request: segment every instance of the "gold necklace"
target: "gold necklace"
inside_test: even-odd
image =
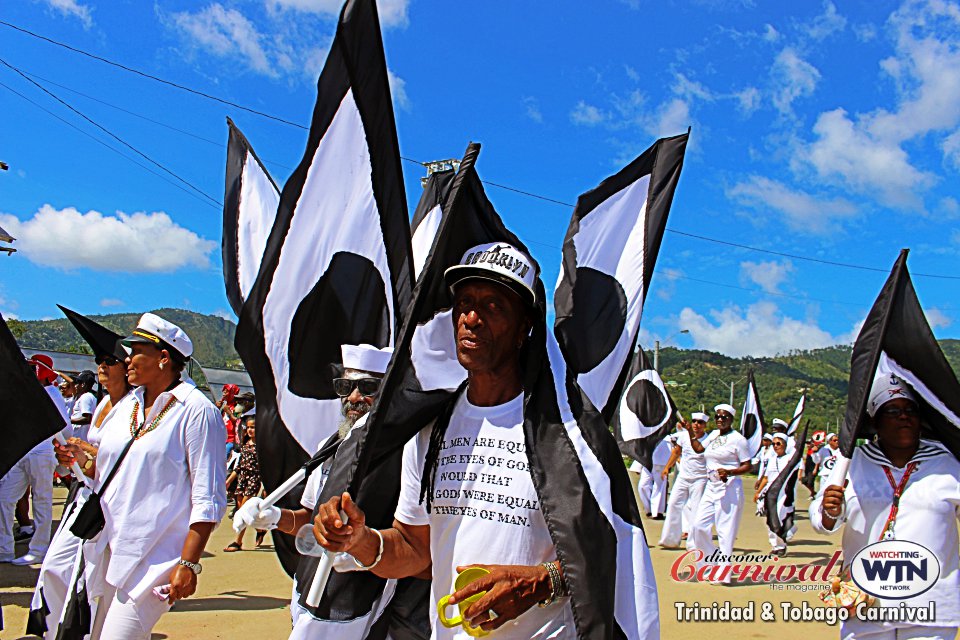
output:
[[[136,401],[131,415],[130,430],[130,434],[134,439],[138,439],[155,429],[174,403],[176,398],[172,396],[167,403],[150,424],[147,428],[137,431],[137,420],[139,408],[139,401]]]

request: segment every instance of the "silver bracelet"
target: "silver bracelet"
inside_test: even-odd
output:
[[[359,569],[367,571],[372,569],[378,565],[382,558],[384,547],[384,538],[380,531],[376,529],[370,529],[379,537],[379,550],[373,562],[369,565],[364,565],[355,557],[352,558]]]
[[[557,567],[554,562],[548,562],[541,565],[547,570],[550,579],[551,593],[547,599],[538,603],[538,606],[543,607],[549,606],[559,598],[567,595],[563,578],[560,571]]]
[[[844,500],[841,505],[840,513],[836,516],[830,515],[825,509],[822,502],[820,504],[821,522],[822,523],[823,516],[833,519],[836,523],[840,523],[845,521],[846,513],[846,500]]]

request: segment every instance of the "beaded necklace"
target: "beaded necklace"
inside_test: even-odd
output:
[[[150,424],[150,425],[143,429],[138,428],[137,423],[138,412],[140,406],[138,401],[136,401],[131,415],[130,430],[130,434],[135,440],[140,438],[158,427],[159,423],[169,410],[177,398],[171,397],[167,403]]]

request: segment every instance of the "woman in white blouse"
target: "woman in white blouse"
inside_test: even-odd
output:
[[[30,627],[28,631],[54,639],[68,594],[68,590],[78,566],[78,553],[82,540],[71,533],[70,528],[79,509],[86,501],[91,491],[88,487],[93,484],[94,463],[103,434],[110,428],[111,422],[115,425],[121,422],[113,419],[118,415],[115,410],[130,390],[126,375],[125,354],[119,344],[120,335],[116,335],[113,344],[98,344],[90,342],[94,350],[100,386],[108,392],[94,409],[86,440],[71,438],[67,446],[61,447],[55,443],[59,464],[69,467],[76,459],[76,451],[85,452],[84,473],[87,477],[77,491],[74,501],[65,508],[65,514],[52,540],[41,569],[31,608],[31,623],[38,623],[45,605],[48,612],[45,617],[45,628]]]
[[[127,361],[129,382],[138,387],[115,409],[122,424],[104,434],[95,464],[98,487],[113,470],[127,444],[133,440],[111,483],[100,491],[106,525],[93,548],[103,572],[103,592],[95,595],[101,598],[91,635],[94,640],[147,640],[154,625],[173,603],[194,593],[201,568],[199,561],[210,534],[226,511],[224,426],[216,407],[194,385],[181,381],[181,373],[194,348],[188,336],[175,325],[149,312],[142,316],[134,333],[123,342],[132,352]]]
[[[928,622],[867,622],[853,615],[842,624],[840,635],[844,640],[947,639],[955,639],[960,625],[960,539],[957,532],[960,515],[960,462],[938,442],[922,439],[920,414],[913,390],[897,377],[888,373],[876,376],[872,386],[867,411],[876,432],[876,440],[854,449],[846,484],[834,473],[826,483],[828,487],[810,504],[810,522],[818,533],[830,534],[843,529],[842,544],[844,560],[848,562],[867,545],[889,539],[910,541],[925,547],[936,555],[940,564],[940,577],[928,591],[904,600],[877,599],[877,607],[898,607],[901,601],[910,607],[925,607],[935,602],[936,619]],[[849,579],[846,566],[843,577]]]

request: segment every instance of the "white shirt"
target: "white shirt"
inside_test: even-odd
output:
[[[97,551],[101,553],[109,544],[111,556],[106,571],[106,582],[125,591],[136,601],[154,587],[167,582],[167,577],[179,559],[190,524],[198,522],[220,522],[226,511],[224,427],[216,407],[194,386],[182,382],[171,391],[159,394],[146,418],[143,411],[143,388],[136,388],[115,407],[111,427],[103,432],[97,460],[97,484],[102,483],[131,437],[131,416],[137,402],[136,424],[151,423],[172,398],[170,408],[154,430],[147,432],[134,442],[102,498],[106,526],[98,541]],[[148,613],[157,617],[167,609],[165,605]]]
[[[430,525],[430,547],[433,566],[432,603],[454,591],[455,567],[476,564],[532,565],[556,560],[556,551],[540,508],[540,502],[531,478],[523,431],[523,395],[494,407],[480,407],[470,404],[464,392],[458,400],[445,433],[436,473],[431,514],[420,501],[421,479],[432,428],[426,427],[404,447],[400,496],[395,518],[407,525]],[[521,640],[575,637],[574,623],[568,599],[545,608],[533,607],[495,632],[497,640]],[[462,627],[446,628],[439,624],[435,605],[431,610],[432,639],[469,639]]]
[[[652,453],[652,465],[661,467],[666,466],[670,458],[673,447],[671,438],[665,438],[659,442]]]
[[[678,477],[690,480],[697,479],[706,478],[707,474],[707,469],[705,459],[705,453],[698,453],[692,449],[690,433],[685,430],[678,434],[676,439],[676,443],[681,449],[681,457],[678,466]],[[718,431],[712,431],[703,435],[699,439],[700,443],[705,447],[716,435]]]
[[[905,600],[878,600],[878,606],[898,607],[901,601],[909,606],[925,607],[931,602],[936,602],[936,620],[925,624],[943,627],[960,626],[960,585],[958,523],[960,519],[960,462],[938,443],[922,439],[920,448],[912,460],[919,462],[902,494],[894,529],[896,539],[909,541],[922,545],[936,554],[941,566],[940,579],[929,591]],[[839,520],[833,530],[823,528],[821,512],[822,494],[810,504],[810,522],[818,533],[831,534],[843,526],[842,548],[844,559],[850,559],[865,546],[879,541],[891,507],[893,492],[882,466],[890,467],[895,482],[899,483],[905,470],[893,466],[876,444],[869,443],[855,449],[848,473],[849,483],[845,490],[846,511],[845,524]],[[843,484],[831,477],[827,485]]]
[[[721,469],[732,469],[740,466],[741,462],[750,460],[751,454],[748,442],[737,430],[732,430],[723,436],[718,433],[705,448],[705,461],[708,473]],[[718,478],[711,477],[711,482],[722,483]]]
[[[58,410],[64,422],[64,426],[60,433],[66,438],[72,437],[73,433],[72,427],[68,424],[66,408],[64,404],[62,396],[57,388],[52,385],[45,385],[43,388],[49,396]],[[52,445],[52,435],[51,438],[45,439],[33,447],[26,455],[48,455],[55,458],[55,452]]]
[[[839,453],[839,449],[832,449],[829,445],[825,445],[817,452],[814,459],[819,465],[818,476],[822,478],[829,477],[835,465]]]
[[[97,400],[95,395],[90,392],[86,392],[74,401],[71,414],[71,420],[80,419],[83,415],[88,414],[92,416],[96,409],[97,405]],[[80,438],[81,440],[88,441],[89,424],[83,425],[73,425],[73,436]]]

